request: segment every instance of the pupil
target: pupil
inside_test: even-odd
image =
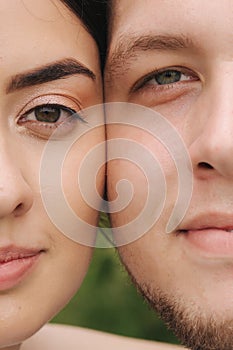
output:
[[[157,74],[155,80],[156,78],[156,81],[159,85],[168,84],[174,83],[179,81],[181,77],[181,72],[174,70],[168,70]]]
[[[55,122],[59,119],[61,112],[59,108],[55,107],[44,106],[42,107],[37,107],[35,110],[35,115],[38,121],[50,123],[54,123]]]

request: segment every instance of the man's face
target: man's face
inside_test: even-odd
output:
[[[170,234],[166,234],[166,226],[176,202],[177,194],[183,188],[178,188],[177,168],[165,148],[147,132],[137,128],[122,126],[108,126],[108,139],[121,137],[133,140],[146,147],[157,157],[164,172],[167,188],[165,206],[159,219],[147,233],[134,242],[119,248],[120,255],[127,268],[142,291],[149,300],[158,310],[186,345],[194,349],[232,349],[233,313],[233,142],[233,0],[214,1],[210,0],[145,0],[120,0],[113,3],[109,49],[105,78],[105,91],[107,102],[121,101],[146,106],[158,112],[171,123],[183,139],[191,159],[193,171],[193,190],[190,204],[182,221]],[[131,162],[123,159],[109,162],[108,169],[108,192],[110,201],[116,198],[116,183],[125,176],[134,185],[134,196],[129,206],[111,217],[113,226],[118,227],[126,224],[135,219],[142,207],[147,189],[145,175]]]

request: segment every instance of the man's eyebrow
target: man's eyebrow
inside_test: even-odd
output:
[[[154,35],[151,33],[142,35],[133,34],[123,35],[122,34],[119,38],[115,47],[108,60],[107,66],[112,73],[119,68],[127,67],[127,63],[132,59],[137,57],[140,52],[149,51],[159,50],[164,51],[172,51],[190,48],[192,48],[196,46],[194,42],[190,38],[183,35],[170,35],[172,34]]]
[[[88,77],[93,80],[97,79],[96,78],[95,74],[89,69],[74,59],[72,58],[67,58],[62,60],[56,61],[28,71],[18,74],[12,77],[6,88],[6,93],[11,93],[18,90],[31,86],[45,83],[59,79],[61,79],[71,75],[79,74],[84,75]]]

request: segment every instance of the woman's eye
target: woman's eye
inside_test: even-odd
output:
[[[52,105],[46,105],[38,106],[25,113],[23,116],[24,119],[46,123],[56,123],[57,121],[62,122],[68,117],[76,113],[75,111],[71,109],[64,106],[50,104]]]
[[[30,110],[23,113],[19,118],[17,122],[18,126],[23,126],[26,130],[35,135],[42,138],[46,139],[50,137],[55,130],[59,127],[59,132],[61,136],[72,130],[74,123],[78,120],[84,121],[77,112],[73,109],[67,107],[63,105],[55,104],[43,104],[45,105],[40,105],[30,109]]]
[[[34,112],[37,120],[43,122],[54,123],[58,121],[60,117],[61,113],[61,108],[59,108],[52,106],[45,106],[41,107],[36,107]]]

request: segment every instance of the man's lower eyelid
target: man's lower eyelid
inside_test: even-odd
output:
[[[182,79],[176,82],[169,83],[165,84],[161,84],[157,83],[154,76],[149,79],[145,81],[138,86],[133,89],[132,92],[133,93],[138,91],[146,87],[147,86],[152,85],[150,86],[158,87],[162,89],[170,87],[174,87],[173,86],[178,84],[179,83],[189,82],[193,81],[197,81],[199,79],[195,79],[195,77],[190,76],[190,79],[186,79],[182,80]],[[154,80],[155,81],[154,85],[153,83],[150,84],[149,82]],[[189,76],[187,75],[186,75],[187,77]]]
[[[131,89],[130,93],[131,92],[136,92],[142,88],[151,80],[155,79],[155,75],[161,72],[162,71],[155,71],[151,73],[150,73],[143,78],[139,79],[139,81],[135,83]]]
[[[189,76],[195,80],[196,80],[198,79],[197,74],[190,69],[185,67],[167,67],[165,68],[157,69],[146,75],[142,78],[137,81],[130,90],[131,93],[135,92],[139,90],[145,86],[149,81],[155,79],[156,74],[162,73],[163,72],[172,70],[182,72],[180,73],[186,76]]]

